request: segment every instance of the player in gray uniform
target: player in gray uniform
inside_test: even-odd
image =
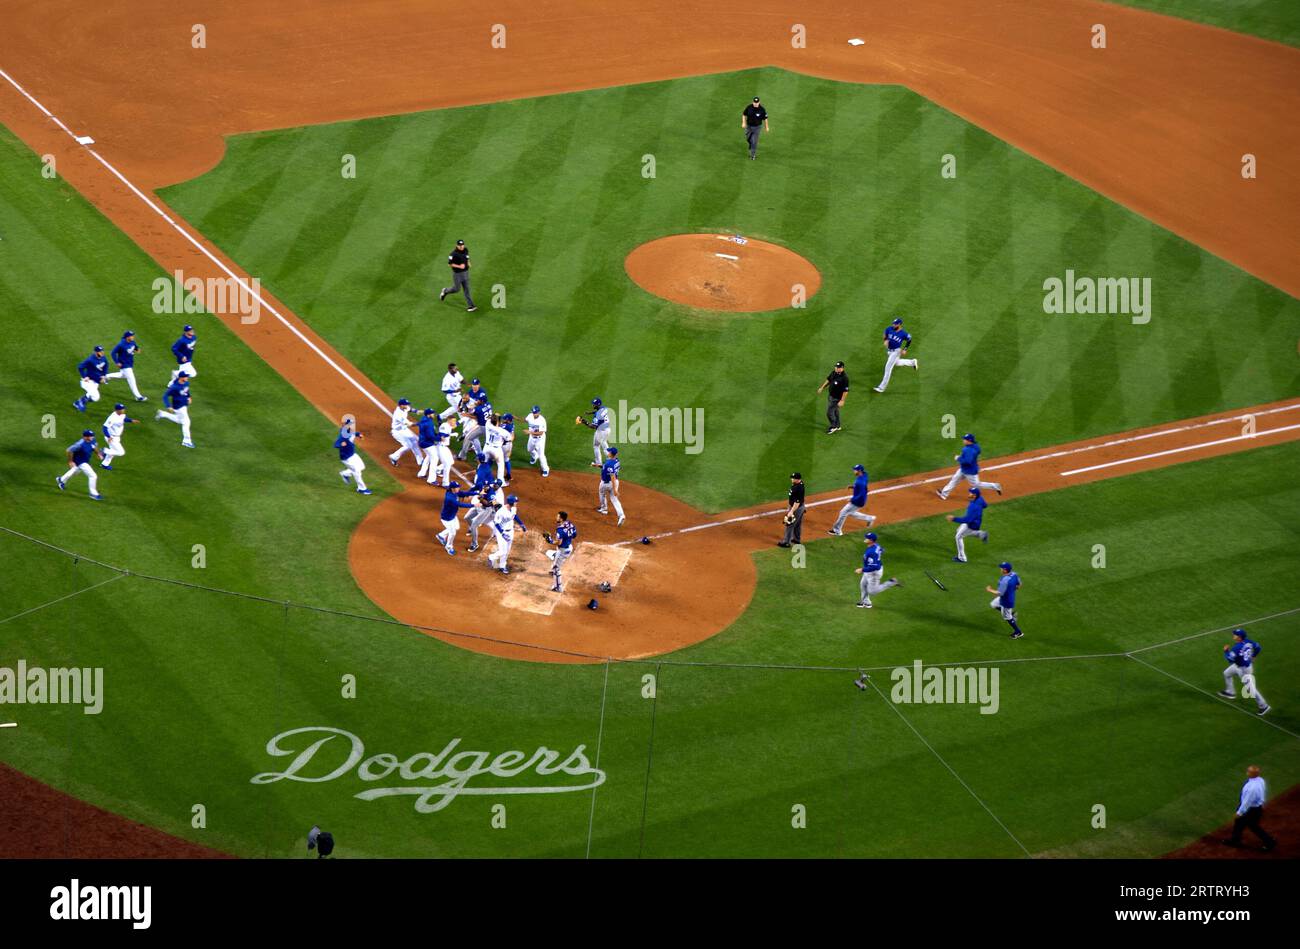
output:
[[[441,289],[439,299],[441,303],[448,295],[458,291],[462,292],[467,304],[467,312],[475,312],[477,308],[474,303],[470,294],[470,284],[469,275],[470,263],[469,256],[464,240],[458,240],[453,251],[448,257],[448,262],[452,272],[453,280],[453,286]]]
[[[598,488],[599,513],[607,514],[611,502],[617,515],[616,526],[621,526],[625,521],[625,514],[619,496],[620,485],[619,478],[621,467],[621,462],[618,456],[620,451],[615,447],[608,447],[609,458],[601,465],[601,481]]]
[[[602,400],[598,397],[592,400],[592,420],[588,421],[581,415],[576,418],[577,423],[593,429],[593,449],[594,459],[590,466],[599,468],[603,466],[611,428],[611,421],[609,409],[603,405]]]
[[[501,482],[494,479],[486,485],[482,493],[474,502],[476,508],[466,517],[467,531],[471,541],[468,550],[472,553],[478,549],[478,529],[491,524],[497,511],[506,501]]]
[[[548,544],[554,544],[554,550],[546,550],[546,556],[552,563],[551,572],[555,581],[551,592],[563,592],[562,567],[573,554],[575,549],[573,542],[577,534],[577,528],[570,522],[568,512],[558,511],[556,519],[556,532],[554,537],[546,531],[543,536]]]

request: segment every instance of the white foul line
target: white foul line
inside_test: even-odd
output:
[[[0,68],[0,75],[22,95],[31,102],[47,117],[98,161],[133,193],[203,255],[243,288],[249,295],[274,316],[302,342],[380,410],[386,413],[390,410],[257,293],[246,281],[235,273],[160,208],[147,196],[95,150],[83,144],[78,136],[31,95],[4,70]]]
[[[1250,440],[1273,434],[1300,429],[1300,424],[1287,426],[1224,438],[1204,443],[1199,443],[1095,465],[1061,472],[1061,476],[1065,477],[1175,454],[1245,440]]]

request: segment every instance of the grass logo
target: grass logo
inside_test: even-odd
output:
[[[266,745],[267,753],[278,758],[296,754],[287,743],[300,735],[311,742],[301,749],[284,770],[255,774],[250,783],[262,785],[284,780],[317,783],[331,782],[355,770],[356,778],[364,782],[387,781],[396,773],[397,779],[418,784],[364,789],[353,796],[367,801],[396,796],[414,796],[417,813],[432,813],[442,810],[460,795],[483,796],[566,793],[592,789],[604,783],[606,773],[592,766],[585,754],[585,745],[580,745],[560,761],[561,753],[541,746],[530,755],[513,749],[494,755],[485,751],[457,751],[461,738],[451,739],[439,753],[418,752],[402,761],[394,754],[380,753],[366,757],[363,741],[353,733],[326,726],[305,726],[274,736]],[[540,778],[558,774],[590,779],[582,783],[540,783],[528,786],[506,783],[530,771]],[[470,787],[469,782],[480,779],[497,782]]]
[[[1066,270],[1064,279],[1053,276],[1046,279],[1043,284],[1044,295],[1043,311],[1050,314],[1114,314],[1131,315],[1133,324],[1141,325],[1150,322],[1152,302],[1151,278],[1076,277],[1074,270]]]
[[[980,714],[995,714],[1000,706],[999,669],[986,667],[925,667],[919,658],[910,666],[897,667],[891,671],[892,686],[890,696],[894,704],[978,704]]]
[[[83,704],[83,714],[96,715],[102,711],[104,694],[103,685],[104,671],[102,667],[88,668],[54,668],[28,667],[25,660],[18,660],[16,667],[0,666],[0,704]]]
[[[612,442],[616,444],[683,444],[687,455],[694,455],[702,452],[704,443],[704,408],[658,407],[647,408],[629,406],[625,400],[620,400],[617,411],[612,413]]]

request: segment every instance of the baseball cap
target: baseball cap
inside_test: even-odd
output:
[[[514,417],[512,413],[505,413],[502,418],[507,421],[513,421]]]
[[[405,405],[408,406],[411,404],[408,399],[403,398],[398,400],[397,405],[401,406]]]
[[[183,331],[191,331],[195,328],[191,325],[187,324],[183,327]]]
[[[103,352],[104,348],[100,345],[96,345],[94,348],[93,352]]]
[[[474,378],[471,380],[471,384],[476,385],[480,384],[480,380],[478,378]]]
[[[864,535],[865,539],[873,541],[877,540],[877,534],[874,532],[869,532]]]
[[[1012,568],[1012,564],[1009,562],[1003,562],[999,565],[1001,569],[1010,571]]]
[[[617,456],[620,450],[616,447],[610,447],[607,449],[609,454],[613,456]]]
[[[976,441],[974,434],[969,432],[963,435],[963,440]]]
[[[423,415],[430,416],[435,414],[434,409],[430,408],[431,407],[426,407],[423,411]]]
[[[600,397],[595,397],[597,398],[593,398],[591,404],[594,406],[598,406],[602,404]]]
[[[125,408],[125,405],[122,403],[116,403],[114,406],[114,410],[121,410]]]
[[[180,379],[188,379],[190,375],[186,372],[182,371],[177,374],[178,381]]]
[[[481,462],[485,462],[487,457],[484,453],[480,452],[476,454],[477,461]]]
[[[129,337],[134,335],[134,330],[128,329],[123,332],[123,338]]]
[[[518,497],[514,494],[509,494],[506,499],[507,503],[513,504],[518,501]]]
[[[968,490],[970,494],[977,497],[981,495],[981,490],[977,487],[972,487]]]
[[[82,432],[83,437],[88,436],[94,436],[94,430],[87,429]]]
[[[863,465],[859,464],[853,465],[853,470],[859,472],[865,473],[865,469]]]
[[[835,364],[835,368],[844,368],[845,364],[841,361],[837,361]]]
[[[801,479],[802,477],[800,473],[796,471],[790,475],[791,479]]]
[[[1242,628],[1237,628],[1233,630],[1232,634],[1234,637],[1239,636],[1245,638],[1247,635],[1246,631]]]
[[[458,239],[456,242],[457,246],[464,246],[465,242],[462,240]]]
[[[756,103],[760,101],[760,98],[757,96],[755,96],[752,101]]]
[[[897,317],[892,320],[891,325],[900,325],[904,322],[901,317]]]
[[[534,405],[532,408],[532,412],[535,413],[539,413],[541,409],[540,405]]]

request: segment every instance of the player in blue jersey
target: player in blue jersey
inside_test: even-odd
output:
[[[108,376],[108,363],[102,346],[96,345],[90,355],[79,363],[77,367],[83,394],[71,404],[80,412],[85,412],[89,402],[97,402],[99,398],[99,388]]]
[[[1010,638],[1017,639],[1022,637],[1023,633],[1018,625],[1015,610],[1018,593],[1021,582],[1020,577],[1014,571],[1010,562],[1004,562],[999,565],[1002,573],[996,588],[989,586],[985,590],[996,595],[989,605],[1001,613],[1002,618],[1007,621],[1013,631]]]
[[[89,496],[94,500],[102,500],[102,496],[97,491],[97,475],[91,463],[92,457],[98,457],[102,461],[103,457],[95,443],[95,433],[87,428],[82,434],[81,439],[66,448],[68,470],[56,478],[56,484],[60,491],[66,490],[66,482],[79,472],[85,475],[88,481]]]
[[[884,549],[878,542],[877,534],[869,531],[864,537],[865,547],[862,566],[854,571],[861,576],[860,585],[860,596],[856,607],[871,609],[873,605],[870,596],[892,587],[901,586],[901,582],[896,577],[882,582]]]
[[[955,537],[957,554],[952,559],[963,564],[967,562],[964,543],[965,536],[976,536],[986,544],[988,540],[988,532],[981,529],[983,512],[987,505],[979,488],[971,487],[968,492],[970,499],[965,513],[960,516],[947,516],[949,521],[958,525]]]
[[[1261,650],[1260,644],[1249,638],[1245,630],[1239,627],[1233,631],[1233,641],[1224,647],[1223,654],[1228,663],[1223,673],[1225,688],[1217,694],[1227,698],[1236,699],[1235,679],[1240,678],[1243,686],[1243,696],[1256,699],[1258,715],[1265,715],[1271,708],[1258,689],[1255,677],[1255,661]]]
[[[849,486],[852,494],[848,502],[842,507],[834,524],[828,531],[830,535],[841,536],[843,525],[848,517],[853,517],[867,521],[867,527],[873,526],[877,518],[873,515],[861,513],[867,501],[868,487],[868,475],[863,465],[857,464],[852,468],[855,475],[855,481]]]
[[[442,544],[449,555],[455,556],[454,540],[459,528],[459,510],[464,509],[472,509],[474,505],[461,499],[474,496],[476,492],[472,489],[460,490],[453,486],[447,485],[439,518],[444,529],[435,536],[438,542]]]
[[[333,444],[345,468],[338,473],[345,484],[350,484],[355,481],[356,493],[369,496],[372,492],[365,484],[362,473],[365,467],[364,462],[356,451],[355,440],[364,437],[361,432],[357,432],[348,424],[344,424]]]
[[[197,377],[197,372],[193,365],[193,356],[197,341],[196,334],[193,325],[184,325],[181,336],[172,344],[171,351],[178,365],[171,375],[171,381],[175,381],[179,374],[183,373],[190,379]]]
[[[148,401],[147,397],[140,393],[134,372],[134,357],[140,350],[133,331],[129,329],[123,332],[121,340],[111,350],[110,357],[118,370],[107,374],[106,379],[113,379],[124,378],[137,402],[143,402]]]
[[[188,407],[192,400],[189,387],[189,377],[185,371],[180,371],[164,394],[163,403],[171,411],[159,410],[155,415],[155,420],[168,420],[180,425],[182,430],[182,447],[194,448],[191,438],[191,425],[188,411]]]
[[[608,504],[612,503],[618,517],[616,526],[621,526],[625,521],[625,514],[619,497],[620,487],[619,475],[621,468],[621,462],[619,458],[619,448],[610,446],[607,450],[609,457],[602,463],[600,474],[601,479],[598,489],[599,513],[608,514]]]
[[[918,360],[904,358],[912,342],[912,336],[902,328],[903,321],[901,317],[893,320],[884,330],[883,340],[887,355],[883,378],[874,391],[882,394],[886,389],[893,371],[896,365],[918,369]]]
[[[959,455],[953,457],[959,466],[945,487],[936,492],[940,498],[946,500],[950,494],[963,479],[969,482],[970,486],[984,490],[993,489],[1001,496],[1003,487],[1000,482],[982,482],[979,477],[980,467],[978,460],[982,450],[973,433],[966,433],[963,437],[963,447]]]
[[[554,536],[544,532],[543,537],[547,544],[553,544],[553,549],[546,550],[546,556],[552,563],[551,572],[555,581],[551,592],[563,593],[562,570],[563,566],[574,553],[574,541],[578,532],[576,526],[570,521],[567,511],[558,511],[556,518],[556,527]]]

